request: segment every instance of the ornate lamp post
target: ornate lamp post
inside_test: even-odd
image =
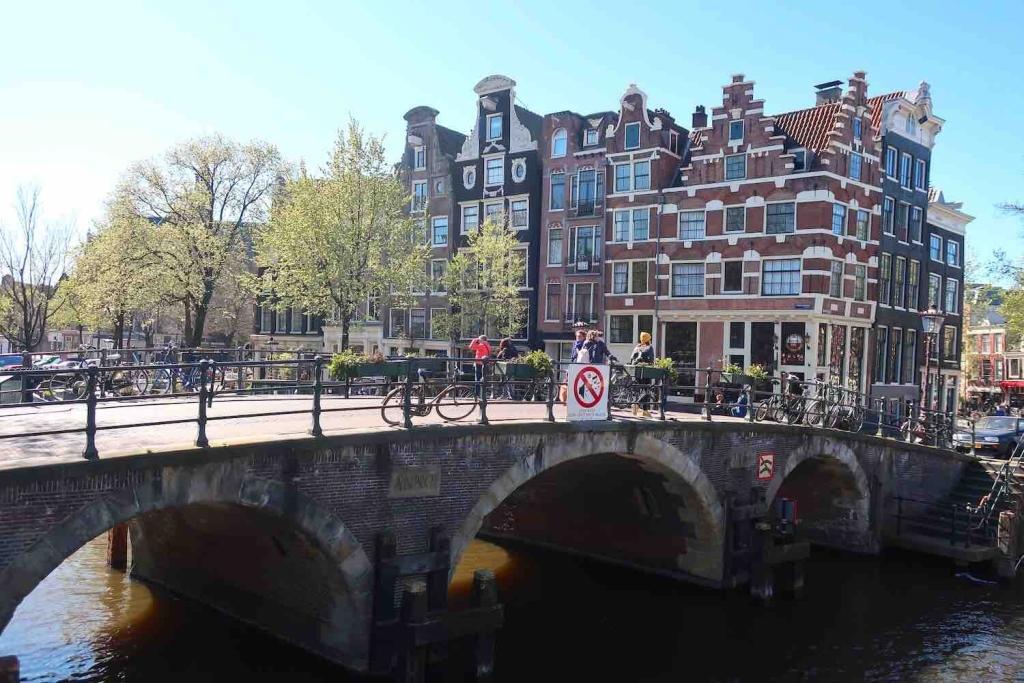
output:
[[[922,331],[925,336],[925,350],[926,354],[925,363],[925,385],[923,397],[923,402],[926,409],[931,409],[932,404],[931,397],[931,357],[933,346],[944,321],[944,315],[931,305],[928,310],[921,315],[922,323]]]

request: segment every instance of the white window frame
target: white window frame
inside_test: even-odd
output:
[[[960,256],[959,243],[955,240],[947,238],[945,248],[945,262],[947,266],[958,268],[960,267]],[[954,261],[950,262],[950,247],[953,247]]]
[[[846,206],[838,202],[832,204],[831,227],[832,233],[837,236],[845,236],[847,219],[848,215]],[[838,232],[836,229],[836,221],[837,217],[840,219]],[[838,208],[839,213],[836,212]]]
[[[641,137],[640,122],[632,122],[626,124],[624,128],[623,148],[626,150],[633,150],[642,148]],[[637,143],[634,147],[629,145],[629,130],[635,126]]]
[[[623,193],[632,191],[633,175],[632,176],[633,171],[632,164],[626,162],[624,163],[617,163],[613,164],[613,183],[614,193]],[[627,187],[624,189],[619,189],[618,183],[619,179],[618,169],[622,167],[626,168],[627,172],[624,177],[627,182]]]
[[[861,180],[863,171],[863,156],[858,153],[851,153],[850,155],[848,169],[848,176],[852,179],[859,181]],[[856,174],[854,174],[854,170],[856,167]]]
[[[568,136],[565,128],[558,128],[552,133],[550,156],[552,158],[560,158],[565,157],[567,150],[567,146]],[[561,148],[560,152],[556,149],[560,142]]]
[[[913,155],[904,151],[900,157],[899,182],[901,187],[905,189],[911,189],[912,185],[913,161]],[[904,185],[903,171],[905,159],[907,162],[906,167],[907,169],[906,182]]]
[[[935,308],[941,310],[942,306],[942,299],[944,295],[943,286],[943,280],[942,276],[936,273],[929,273],[928,278],[928,289],[926,293],[927,298],[926,303],[927,307],[935,306]],[[937,293],[935,300],[933,301],[931,295],[933,281],[938,283],[935,289]]]
[[[548,231],[547,250],[547,265],[552,266],[561,266],[565,261],[565,250],[566,240],[565,229],[562,227],[549,227]],[[556,261],[552,260],[552,235],[556,230],[559,235],[559,244],[560,258]]]
[[[448,216],[437,216],[431,217],[429,243],[433,247],[440,247],[447,246],[449,241],[449,233],[450,225],[448,220]],[[445,225],[445,238],[444,242],[435,242],[435,231],[436,223],[441,220],[443,220]]]
[[[945,287],[943,294],[945,298],[945,305],[943,309],[946,313],[959,315],[959,291],[958,280],[955,278],[946,278]],[[950,300],[950,294],[952,294],[952,303]],[[949,286],[952,285],[952,292]]]
[[[854,281],[854,300],[862,302],[867,299],[867,265],[858,264],[855,266]]]
[[[740,234],[746,231],[746,205],[736,205],[723,207],[723,232],[728,234],[729,233]],[[739,211],[742,218],[740,230],[730,230],[728,218],[730,210],[735,211]]]
[[[927,190],[926,175],[926,161],[920,158],[915,160],[914,169],[914,179],[913,181],[915,189],[925,191]]]
[[[503,132],[503,113],[496,113],[494,114],[490,114],[486,116],[486,135],[485,140],[488,141],[500,140]],[[496,137],[491,135],[492,121],[496,119],[499,123],[499,133]]]
[[[484,186],[493,187],[499,185],[504,185],[505,178],[504,161],[504,155],[484,157],[484,176],[485,174]],[[497,161],[500,174],[500,182],[490,182],[490,163]]]
[[[447,271],[447,259],[444,258],[430,259],[430,285],[432,293],[440,293],[446,291],[443,284],[441,281]],[[438,263],[444,264],[441,269],[442,271],[441,278],[436,278],[434,265]]]
[[[744,140],[745,129],[744,120],[742,119],[737,119],[728,121],[728,130],[727,132],[729,144],[740,143]],[[733,130],[737,123],[739,126],[739,137],[733,137]]]
[[[521,196],[519,197],[513,197],[509,198],[509,223],[510,227],[517,231],[529,230],[530,214],[529,200],[528,196]],[[522,226],[514,224],[515,218],[515,212],[514,205],[519,202],[525,203],[525,222]]]
[[[413,163],[414,170],[426,170],[426,153],[425,146],[421,145],[418,145],[413,147],[414,158]],[[423,163],[419,164],[420,153],[423,157]]]
[[[558,298],[561,305],[562,302],[563,293],[561,292],[562,282],[545,282],[544,301],[544,322],[561,322],[559,314],[552,318],[548,304],[550,300],[549,292],[552,285],[559,287]]]
[[[763,234],[769,234],[773,235],[780,234],[796,234],[798,211],[798,203],[794,200],[771,202],[766,202],[763,213],[764,219],[764,224],[762,230]],[[767,226],[768,220],[768,208],[774,205],[781,205],[788,204],[793,206],[793,219],[792,230],[773,232],[768,232]]]
[[[678,211],[677,224],[677,238],[681,241],[694,241],[706,239],[707,235],[707,211],[704,209],[693,209],[691,210],[682,210]],[[698,236],[684,236],[683,232],[684,226],[684,216],[694,216],[700,213],[701,234]]]
[[[929,235],[929,260],[941,263],[945,263],[944,243],[943,239],[940,235],[934,234]],[[937,242],[938,249],[933,252],[932,247],[932,242]]]
[[[578,318],[575,306],[570,304],[575,302],[575,294],[577,289],[581,287],[590,287],[590,302],[589,306],[590,312],[590,319],[593,319],[594,314],[595,294],[596,284],[592,282],[569,282],[566,291],[566,306],[563,313],[567,322],[574,322]]]
[[[493,214],[497,217],[501,217],[505,212],[505,207],[504,200],[500,200],[498,201],[490,201],[484,202],[482,219],[484,223],[488,218],[488,208],[498,206],[498,211]]]
[[[896,206],[895,198],[888,196],[883,197],[882,220],[883,234],[893,236],[896,234],[895,220]],[[892,210],[887,210],[889,206]],[[888,215],[889,220],[886,219]]]
[[[639,295],[652,293],[650,286],[653,260],[647,259],[635,259],[629,260],[609,261],[612,275],[611,290],[611,295]],[[634,275],[637,264],[645,264],[646,271],[645,286],[643,290],[633,290]],[[616,266],[626,266],[626,282],[624,291],[616,291],[615,284],[615,276]]]
[[[797,296],[802,295],[803,282],[802,259],[798,257],[796,258],[782,258],[762,259],[761,264],[760,295],[768,297]],[[797,279],[798,291],[794,292],[785,292],[768,294],[764,291],[768,280],[765,276],[768,271],[766,269],[769,263],[793,262],[794,261],[799,264]]]
[[[521,246],[514,247],[511,251],[523,253],[524,273],[522,284],[517,285],[518,289],[522,291],[530,289],[529,253],[529,244],[521,244]]]
[[[909,211],[908,224],[908,241],[915,244],[922,244],[924,230],[923,226],[924,222],[923,218],[924,214],[923,210],[917,206],[911,206]],[[913,227],[915,224],[915,216],[918,216],[917,225],[918,240],[913,238]]]
[[[564,211],[567,203],[566,190],[566,173],[563,171],[553,171],[549,177],[549,211]],[[553,181],[556,175],[562,177],[562,206],[558,208],[552,206],[554,195],[553,189],[554,185]]]
[[[721,293],[726,294],[736,294],[743,293],[744,289],[744,283],[745,277],[743,267],[744,260],[740,259],[727,259],[721,261]],[[726,289],[726,264],[733,263],[740,265],[740,284],[739,289]]]
[[[806,148],[795,148],[790,152],[793,156],[794,172],[807,170],[807,159],[808,157]],[[797,159],[798,154],[802,154],[802,159],[798,164]]]
[[[414,181],[412,184],[412,193],[413,197],[412,202],[412,212],[417,213],[426,211],[427,206],[429,202],[429,185],[428,181],[424,180],[422,181]],[[423,187],[424,192],[420,195],[417,191],[417,187]],[[418,197],[422,197],[422,202],[417,201]]]
[[[870,216],[869,212],[859,208],[856,213],[855,222],[855,237],[861,241],[866,241],[870,239]],[[861,235],[861,221],[862,217],[864,227],[863,238]]]
[[[467,229],[466,216],[466,210],[471,209],[475,210],[475,225],[471,228],[474,230],[478,230],[480,225],[480,208],[479,203],[472,203],[461,206],[460,231],[463,234],[469,234],[469,229]]]
[[[636,160],[632,163],[631,190],[636,191],[643,191],[651,189],[651,166],[650,159],[643,159],[641,160]],[[646,165],[647,169],[647,181],[645,187],[639,187],[637,182],[638,174],[636,168],[641,165]]]
[[[829,296],[833,298],[843,298],[844,291],[845,271],[845,261],[834,260],[830,262],[830,273]],[[835,271],[838,265],[838,273]]]
[[[860,117],[856,117],[852,120],[852,124],[853,140],[859,141],[863,139],[862,132],[863,123]]]
[[[888,177],[893,179],[897,179],[899,159],[898,156],[898,151],[893,145],[888,145],[886,149],[885,166],[885,172]]]
[[[746,160],[747,154],[745,152],[737,154],[727,155],[723,161],[723,180],[726,181],[743,180],[747,178],[747,165]],[[740,158],[741,156],[743,160],[743,172],[741,176],[735,177],[729,177],[729,160],[732,159]]]
[[[707,287],[706,282],[707,273],[705,261],[674,261],[670,263],[669,274],[669,292],[670,298],[700,298],[705,296]],[[677,294],[674,285],[674,270],[676,266],[699,266],[701,270],[700,277],[700,292],[693,294]],[[690,274],[691,276],[696,274]]]
[[[599,143],[599,133],[597,129],[591,128],[587,128],[584,133],[584,145],[587,146],[595,145]]]
[[[895,224],[894,229],[898,241],[905,244],[910,243],[910,206],[909,202],[899,201],[896,207],[896,213],[894,219]],[[906,239],[901,237],[901,227],[905,229]],[[905,223],[901,220],[903,216],[907,217]]]

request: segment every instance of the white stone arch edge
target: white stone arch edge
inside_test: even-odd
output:
[[[344,579],[354,615],[347,646],[324,654],[351,668],[364,671],[368,665],[369,633],[373,578],[372,564],[358,540],[340,520],[308,496],[288,489],[280,482],[252,476],[228,463],[176,471],[174,467],[163,470],[161,491],[154,491],[149,482],[101,496],[55,525],[0,572],[0,632],[7,625],[20,602],[48,575],[83,545],[117,525],[149,512],[198,504],[229,503],[260,510],[290,520],[328,557],[334,559]]]
[[[648,435],[638,435],[632,440],[627,432],[584,432],[543,440],[542,462],[539,468],[535,467],[536,458],[532,455],[519,460],[498,477],[479,498],[453,537],[451,551],[453,575],[468,544],[475,538],[483,523],[484,517],[496,508],[515,490],[543,472],[566,462],[599,454],[619,454],[656,464],[670,471],[690,486],[693,493],[700,502],[710,526],[709,535],[719,547],[724,546],[725,513],[714,487],[695,460],[669,443]]]

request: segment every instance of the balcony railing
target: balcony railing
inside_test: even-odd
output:
[[[580,200],[575,207],[575,216],[578,217],[595,216],[600,206],[593,200]]]

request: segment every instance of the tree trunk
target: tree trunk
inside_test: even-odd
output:
[[[121,313],[115,316],[113,333],[114,339],[114,349],[123,349],[123,338],[125,317],[123,313]]]
[[[197,348],[201,346],[204,333],[205,322],[209,311],[209,307],[214,291],[214,284],[207,280],[204,284],[204,290],[202,299],[195,305],[192,334],[190,342],[193,348]]]
[[[338,351],[343,352],[349,348],[349,340],[350,318],[347,316],[343,316],[341,322],[342,332],[340,350]]]

